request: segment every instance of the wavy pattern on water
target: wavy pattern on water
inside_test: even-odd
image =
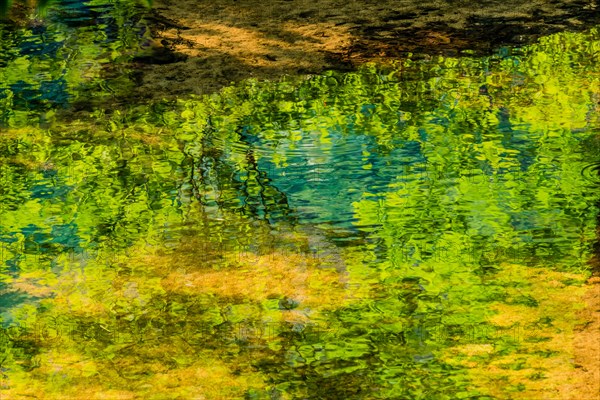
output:
[[[296,398],[549,398],[568,384],[568,345],[595,235],[597,194],[589,187],[598,149],[588,145],[598,130],[600,40],[596,29],[583,34],[559,33],[511,55],[398,61],[394,66],[368,65],[358,71],[271,82],[248,81],[215,95],[117,110],[100,109],[78,119],[65,119],[34,102],[13,103],[21,88],[5,98],[0,150],[1,337],[2,389],[9,396],[69,397]],[[11,87],[16,80],[4,67],[1,87]]]
[[[600,163],[596,163],[588,165],[582,169],[582,176],[583,176],[585,180],[595,185],[600,184]]]

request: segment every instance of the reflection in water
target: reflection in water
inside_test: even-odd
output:
[[[68,106],[83,93],[98,89],[80,74],[119,58],[129,34],[115,13],[101,21],[92,6],[63,7],[59,25],[13,36],[11,56],[4,57],[0,86],[4,92],[0,142],[1,256],[0,284],[2,393],[47,398],[306,398],[349,399],[380,398],[547,398],[557,394],[568,378],[568,344],[575,320],[575,304],[583,289],[595,229],[596,199],[588,178],[598,150],[589,144],[600,126],[597,105],[600,94],[598,32],[553,35],[530,47],[483,58],[438,58],[419,61],[403,60],[390,67],[368,65],[356,73],[334,73],[275,83],[248,81],[210,97],[109,111],[99,108],[89,117],[71,121],[55,115],[51,107]],[[34,50],[48,30],[57,49]],[[99,48],[66,46],[64,41],[80,39]],[[94,28],[78,28],[81,18],[96,18]],[[48,60],[34,68],[32,60]],[[79,38],[68,36],[76,26]]]
[[[0,127],[26,125],[31,118],[39,119],[40,123],[45,123],[55,112],[79,101],[96,102],[113,98],[117,90],[125,92],[133,86],[131,79],[136,74],[121,67],[122,63],[132,59],[134,55],[147,41],[149,33],[141,21],[143,5],[126,0],[113,2],[85,2],[68,0],[52,1],[47,17],[42,20],[37,19],[29,21],[28,26],[20,29],[0,23],[0,66],[1,70],[0,93]]]

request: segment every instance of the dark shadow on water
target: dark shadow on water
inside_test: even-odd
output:
[[[230,84],[247,78],[274,79],[286,74],[297,75],[322,72],[326,70],[352,70],[367,61],[385,61],[406,57],[406,53],[455,56],[463,54],[490,55],[502,47],[520,47],[534,42],[543,36],[565,30],[580,31],[600,23],[598,5],[593,1],[557,1],[550,4],[532,4],[514,1],[489,1],[479,2],[387,1],[311,2],[302,0],[290,2],[265,2],[258,8],[253,0],[241,0],[232,5],[227,1],[200,2],[163,0],[158,2],[148,17],[154,36],[160,40],[163,46],[172,50],[195,55],[169,66],[168,74],[180,78],[166,91],[158,85],[162,78],[158,72],[167,72],[165,68],[152,68],[152,54],[147,58],[143,69],[143,92],[150,97],[177,95],[210,93]],[[270,40],[279,42],[275,48],[267,49],[252,41],[229,42],[221,35],[229,30],[238,30],[261,41]],[[206,40],[222,41],[222,50],[206,45]],[[156,49],[156,64],[162,64],[162,50]],[[207,26],[224,28],[222,31],[206,32]],[[214,60],[202,63],[207,57]],[[211,69],[211,74],[206,73],[205,68]],[[199,74],[207,79],[198,79]]]
[[[67,24],[74,39],[67,44],[56,41],[57,49],[74,50],[73,46],[107,46],[107,51],[123,53],[112,60],[102,61],[102,71],[97,78],[77,88],[81,95],[67,99],[66,111],[85,112],[98,107],[123,108],[133,104],[215,93],[226,87],[249,78],[276,80],[285,75],[298,76],[321,73],[328,70],[351,71],[368,61],[392,61],[412,53],[414,58],[424,55],[490,55],[502,47],[520,47],[534,42],[540,37],[564,30],[579,31],[600,24],[598,5],[593,1],[562,0],[548,4],[524,4],[520,2],[485,1],[476,3],[449,1],[443,2],[351,1],[341,4],[331,1],[319,2],[299,1],[258,3],[252,0],[242,0],[232,4],[228,1],[159,1],[149,10],[143,2],[123,1],[110,6],[82,4],[65,1],[52,2],[45,17],[32,18],[34,9],[16,1],[10,8],[6,0],[2,0],[9,13],[0,25],[13,35],[20,36],[19,29],[53,33],[49,22]],[[95,25],[104,26],[105,43],[88,43],[89,38],[78,38],[81,32],[96,30]],[[23,45],[15,41],[12,55],[25,55]],[[44,34],[44,47],[52,46],[52,37]],[[52,98],[44,103],[57,104]]]

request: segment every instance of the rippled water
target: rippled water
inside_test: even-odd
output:
[[[561,33],[521,49],[504,49],[487,58],[408,57],[388,66],[367,65],[356,72],[327,74],[277,82],[246,81],[215,95],[117,110],[100,106],[87,117],[59,113],[77,102],[113,96],[119,85],[131,85],[126,64],[122,64],[123,75],[106,87],[102,67],[130,60],[145,35],[143,26],[122,23],[134,19],[136,7],[117,13],[65,1],[45,26],[14,31],[2,26],[4,52],[1,59],[0,198],[2,391],[10,398],[26,395],[44,398],[291,398],[360,399],[550,398],[561,382],[552,375],[568,364],[565,346],[576,323],[575,311],[595,239],[600,85],[600,38],[595,28],[583,34]]]

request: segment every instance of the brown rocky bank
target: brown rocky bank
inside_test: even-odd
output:
[[[251,0],[157,0],[148,18],[155,40],[145,53],[135,59],[138,70],[138,87],[135,96],[141,99],[173,98],[181,95],[210,93],[230,84],[250,77],[276,80],[279,76],[318,73],[329,69],[350,70],[367,61],[399,58],[407,53],[458,55],[467,51],[478,54],[489,53],[504,45],[523,45],[534,41],[541,36],[565,30],[580,30],[600,23],[600,6],[596,0],[536,0],[528,2],[486,0],[475,2],[456,0],[393,1],[389,0],[270,0],[262,2]]]

